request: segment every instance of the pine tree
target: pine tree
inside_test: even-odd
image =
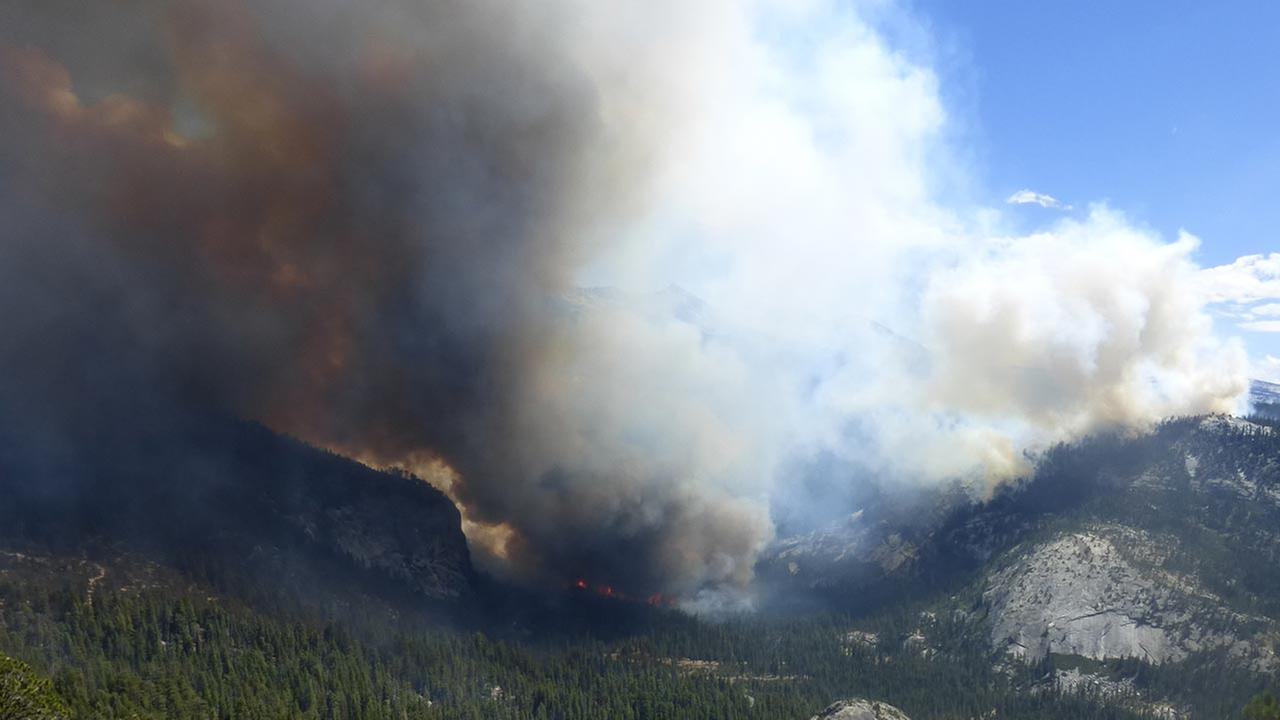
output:
[[[1280,704],[1271,692],[1265,692],[1253,698],[1243,710],[1243,717],[1247,720],[1280,720]]]
[[[4,655],[0,655],[0,720],[59,720],[66,717],[66,712],[48,680],[35,674],[29,666]]]

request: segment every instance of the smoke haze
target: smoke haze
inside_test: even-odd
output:
[[[463,509],[471,542],[500,571],[543,585],[587,578],[639,595],[744,587],[777,522],[813,520],[840,483],[997,482],[1022,470],[1021,451],[1105,426],[1141,427],[1168,414],[1232,410],[1246,385],[1243,348],[1213,337],[1188,235],[1168,244],[1101,205],[1026,237],[1004,234],[996,211],[943,207],[939,186],[958,171],[945,139],[946,112],[928,62],[890,45],[875,23],[900,11],[880,3],[758,2],[439,1],[145,0],[94,5],[8,0],[0,15],[0,399],[41,434],[69,436],[88,408],[110,408],[145,421],[193,407],[224,409],[376,464],[402,464],[447,490]]]

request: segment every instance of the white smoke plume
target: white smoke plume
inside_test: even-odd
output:
[[[686,288],[707,304],[695,318],[641,312],[633,325],[614,317],[586,337],[612,336],[611,345],[644,338],[613,370],[610,406],[627,409],[611,423],[589,423],[594,430],[633,423],[644,406],[694,398],[669,428],[711,452],[686,467],[699,486],[764,504],[789,495],[796,468],[821,455],[842,458],[893,484],[958,478],[990,484],[1027,470],[1021,451],[1103,428],[1140,428],[1171,414],[1233,411],[1247,386],[1247,360],[1240,343],[1214,337],[1192,257],[1198,241],[1186,235],[1168,243],[1104,207],[1024,237],[989,236],[985,225],[938,206],[930,192],[936,178],[950,169],[950,155],[942,140],[946,119],[933,72],[887,45],[866,16],[829,2],[720,6],[720,47],[701,46],[685,66],[701,93],[685,106],[654,168],[655,186],[645,213],[625,234],[630,243],[613,249],[586,271],[590,280],[611,286]],[[646,354],[664,357],[656,384]],[[608,312],[625,313],[630,307],[614,302]],[[697,328],[701,341],[682,335]]]

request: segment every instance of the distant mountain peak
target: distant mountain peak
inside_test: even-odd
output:
[[[1280,417],[1280,383],[1276,383],[1253,378],[1250,383],[1249,400],[1254,412],[1260,415],[1272,417]]]

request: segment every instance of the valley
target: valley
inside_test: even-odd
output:
[[[161,438],[174,453],[143,455],[124,442],[93,449],[94,469],[82,482],[128,470],[128,496],[82,492],[50,497],[16,481],[28,467],[51,467],[30,448],[6,454],[6,513],[0,557],[0,651],[45,677],[72,717],[539,718],[810,718],[838,700],[846,703],[824,717],[863,718],[870,703],[885,703],[912,718],[1229,718],[1276,676],[1280,610],[1280,437],[1272,420],[1196,417],[1168,421],[1147,434],[1101,435],[1048,450],[1032,475],[977,503],[945,489],[904,507],[868,507],[830,530],[779,541],[761,565],[758,610],[710,618],[572,588],[548,595],[520,589],[472,571],[456,509],[416,478],[381,473],[240,421],[205,419]],[[167,481],[176,475],[194,479],[178,489]],[[201,475],[184,462],[199,456]]]
[[[1280,4],[890,0],[0,0],[0,720],[1280,720],[1280,254],[1276,248],[1280,97]]]

